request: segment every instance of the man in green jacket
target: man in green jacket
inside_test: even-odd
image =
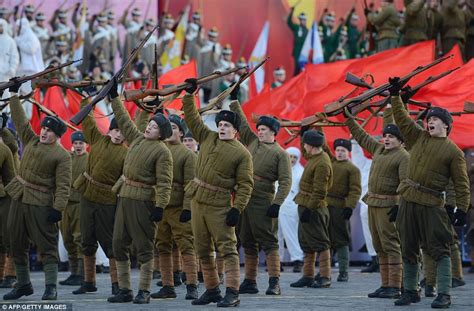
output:
[[[374,25],[377,30],[378,34],[377,39],[377,52],[379,52],[398,47],[398,38],[397,29],[401,24],[399,16],[397,11],[394,5],[393,0],[383,0],[381,9],[379,13],[372,12],[366,7],[365,12],[368,22]]]
[[[402,35],[401,46],[406,46],[420,42],[428,39],[428,26],[427,9],[425,6],[425,0],[404,0],[405,8],[404,22],[401,31]]]
[[[299,57],[304,44],[304,42],[308,33],[308,28],[306,24],[307,22],[307,18],[305,13],[300,13],[298,17],[299,23],[297,24],[293,22],[293,13],[295,8],[293,6],[287,19],[287,24],[291,31],[292,31],[294,40],[292,53],[294,60],[294,75],[297,75],[301,69],[299,65]]]
[[[239,130],[241,142],[245,145],[252,155],[253,167],[254,190],[247,206],[242,214],[240,226],[240,240],[245,252],[245,278],[239,288],[239,293],[257,294],[258,290],[256,282],[258,266],[258,255],[260,248],[265,252],[269,278],[269,286],[266,291],[266,295],[281,295],[279,280],[280,274],[280,263],[278,239],[278,217],[280,207],[289,193],[291,186],[291,169],[289,156],[276,141],[275,137],[280,129],[280,122],[274,118],[262,115],[256,123],[257,135],[252,131],[241,108],[240,103],[236,99],[238,92],[238,87],[231,94],[231,100],[230,109],[239,115],[242,121]],[[275,192],[275,182],[278,182],[278,190]]]
[[[399,95],[402,86],[397,78],[388,79],[392,85],[390,89],[392,107],[394,118],[405,140],[410,147],[410,158],[407,177],[399,184],[398,191],[402,198],[397,219],[397,227],[400,233],[402,247],[404,292],[401,298],[394,303],[398,305],[407,305],[421,300],[417,289],[418,278],[420,245],[424,245],[429,256],[436,261],[437,274],[438,294],[431,306],[435,308],[446,308],[450,306],[451,272],[450,247],[452,240],[451,224],[458,225],[465,223],[470,198],[469,181],[463,152],[447,137],[452,127],[452,117],[448,111],[440,107],[429,108],[427,115],[427,128],[423,129],[410,118]],[[457,209],[445,208],[445,192],[451,178],[455,189]]]
[[[41,300],[57,300],[58,250],[58,229],[57,222],[61,220],[63,211],[66,207],[68,201],[71,182],[71,158],[69,154],[59,143],[59,138],[66,132],[67,126],[56,117],[49,116],[44,118],[41,123],[41,131],[39,136],[35,134],[30,125],[17,94],[21,83],[16,82],[9,90],[12,95],[10,106],[13,122],[24,147],[23,156],[18,173],[5,189],[12,199],[8,223],[8,228],[12,255],[14,259],[17,278],[17,283],[14,289],[3,296],[3,300],[15,300],[33,294],[28,265],[28,253],[31,240],[35,243],[42,258],[46,289]]]
[[[196,252],[201,262],[206,290],[199,299],[193,300],[192,305],[203,305],[216,302],[218,307],[227,307],[236,306],[240,303],[238,290],[240,281],[240,270],[235,229],[241,213],[247,205],[252,193],[253,184],[253,167],[250,152],[235,138],[240,126],[240,117],[232,111],[222,110],[216,117],[217,133],[209,129],[202,121],[194,102],[193,94],[197,88],[196,79],[188,79],[187,82],[192,84],[186,91],[183,101],[186,122],[193,136],[200,143],[200,151],[198,157],[195,178],[188,185],[185,190],[191,196],[192,224],[195,241]],[[219,281],[214,252],[216,243],[218,252],[225,262],[225,271],[226,295],[222,299],[219,287]]]

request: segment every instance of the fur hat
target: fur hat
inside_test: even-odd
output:
[[[56,136],[60,137],[66,132],[67,128],[67,127],[63,121],[62,121],[58,118],[54,116],[47,116],[41,121],[41,125],[42,127],[46,127],[48,128],[56,134]]]
[[[71,134],[71,143],[74,143],[76,141],[80,141],[85,142],[85,138],[84,135],[82,131],[76,131]]]
[[[239,115],[232,111],[226,110],[221,110],[217,115],[215,119],[216,125],[217,126],[218,126],[220,121],[226,121],[232,124],[234,128],[238,131],[239,131],[241,122]]]
[[[334,141],[334,149],[336,149],[338,147],[343,147],[347,149],[350,153],[352,150],[352,144],[350,140],[339,138]]]
[[[428,112],[426,116],[426,120],[428,121],[430,117],[434,116],[437,117],[443,121],[448,127],[447,131],[448,135],[451,130],[453,121],[452,117],[448,110],[445,109],[440,107],[433,107],[428,110]]]
[[[304,133],[303,138],[303,143],[307,144],[314,147],[321,147],[324,143],[325,140],[324,135],[322,132],[315,130],[309,130]]]
[[[170,122],[166,117],[166,116],[161,113],[157,113],[151,117],[150,121],[154,120],[158,126],[160,130],[160,140],[164,140],[168,138],[172,135],[172,130]]]
[[[256,126],[257,130],[260,125],[264,125],[268,127],[277,135],[280,129],[280,122],[276,119],[272,117],[268,116],[260,116],[257,122]]]
[[[403,137],[397,125],[393,124],[387,124],[383,130],[383,135],[388,134],[390,134],[396,137],[402,142],[404,141]]]
[[[187,132],[187,128],[185,123],[183,119],[177,115],[175,114],[170,114],[168,117],[169,121],[177,125],[178,126],[180,131],[184,133]]]

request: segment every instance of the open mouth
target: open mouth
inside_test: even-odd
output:
[[[428,126],[428,130],[431,131],[432,131],[436,128],[433,126]]]

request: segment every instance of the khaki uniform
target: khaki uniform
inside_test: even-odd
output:
[[[197,155],[185,147],[182,143],[174,144],[167,143],[173,158],[173,181],[170,202],[164,211],[163,218],[158,227],[155,238],[160,256],[160,269],[164,286],[173,286],[173,265],[172,261],[173,245],[173,241],[175,241],[182,256],[184,263],[183,267],[187,280],[187,284],[192,284],[197,285],[197,281],[196,258],[194,248],[194,239],[192,231],[191,222],[182,223],[179,221],[182,209],[191,210],[190,196],[186,196],[184,190],[188,183],[193,181],[197,158]]]
[[[185,189],[192,198],[191,204],[192,214],[192,224],[195,241],[195,248],[202,265],[206,289],[211,289],[220,285],[215,265],[214,250],[214,242],[216,243],[219,254],[225,260],[226,286],[237,290],[240,282],[240,274],[239,259],[236,247],[237,241],[234,227],[227,226],[225,222],[228,211],[233,207],[242,212],[247,205],[251,195],[253,186],[253,167],[250,153],[245,148],[239,141],[235,140],[224,141],[219,139],[218,134],[206,127],[202,121],[195,105],[193,96],[185,95],[183,100],[186,122],[193,136],[200,144],[200,151],[198,157],[195,178]]]
[[[151,220],[150,216],[154,208],[160,207],[165,208],[169,203],[173,177],[173,161],[171,153],[163,141],[145,139],[143,133],[138,130],[118,97],[112,100],[112,107],[119,127],[130,145],[127,152],[123,169],[123,175],[114,186],[113,191],[119,195],[120,199],[118,203],[114,227],[113,244],[114,254],[116,258],[119,278],[118,280],[120,289],[131,289],[130,267],[129,254],[132,241],[137,251],[137,260],[141,264],[139,290],[150,291],[153,270],[154,242],[156,223]]]
[[[37,246],[44,266],[46,284],[57,284],[58,242],[58,228],[56,224],[47,221],[49,210],[53,208],[60,211],[64,210],[68,202],[71,180],[71,158],[67,151],[58,143],[48,145],[39,143],[39,138],[33,131],[17,96],[13,96],[10,102],[10,107],[14,124],[18,132],[20,139],[24,146],[23,156],[17,176],[5,187],[5,191],[11,196],[12,203],[8,221],[8,230],[10,234],[11,250],[14,258],[18,280],[18,285],[24,285],[30,283],[28,267],[28,254],[31,239]]]
[[[469,206],[469,181],[466,170],[466,163],[462,152],[449,138],[441,138],[431,137],[427,131],[417,126],[403,107],[400,97],[392,97],[392,107],[395,120],[402,134],[411,147],[410,152],[410,160],[407,178],[400,183],[398,191],[402,197],[397,222],[402,243],[402,251],[404,270],[404,288],[411,290],[416,290],[419,252],[421,246],[437,263],[437,274],[439,293],[450,295],[451,273],[450,248],[452,237],[450,220],[444,208],[445,202],[443,193],[448,185],[450,179],[452,179],[456,195],[456,205],[460,210],[467,211]]]
[[[231,110],[237,113],[241,117],[240,136],[240,140],[248,149],[252,157],[254,172],[253,176],[254,182],[254,190],[247,206],[243,212],[240,225],[240,240],[245,251],[246,267],[246,279],[256,280],[256,273],[251,273],[250,279],[248,276],[247,259],[255,264],[252,270],[256,272],[259,248],[263,249],[267,257],[268,272],[270,277],[279,277],[280,273],[280,260],[278,252],[278,218],[271,218],[266,215],[268,208],[273,204],[282,205],[291,188],[291,166],[288,154],[281,147],[277,142],[271,143],[264,143],[260,142],[257,136],[251,129],[249,125],[238,101],[233,101],[230,106]],[[275,182],[278,181],[278,190],[275,194]],[[268,258],[273,258],[272,263]]]
[[[370,23],[374,25],[377,30],[378,34],[377,45],[377,52],[379,52],[390,49],[398,47],[398,36],[397,29],[401,24],[398,14],[397,10],[393,4],[387,4],[382,7],[380,13],[376,14],[373,12],[369,13],[367,18]]]
[[[401,45],[406,46],[420,42],[428,39],[427,33],[428,29],[427,14],[427,10],[424,6],[426,2],[423,0],[404,0],[406,9],[405,14],[404,24],[401,30],[403,35]]]
[[[464,54],[464,49],[466,41],[466,35],[468,15],[469,14],[458,7],[458,0],[445,0],[441,11],[443,22],[441,31],[442,45],[442,50],[443,54],[447,53],[457,44],[460,49],[462,54]]]

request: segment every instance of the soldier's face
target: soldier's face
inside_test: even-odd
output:
[[[235,139],[235,138],[237,131],[231,123],[226,121],[220,121],[218,125],[218,129],[219,139],[224,140],[230,140]]]
[[[264,125],[260,125],[257,129],[257,135],[260,142],[267,143],[273,143],[275,140],[275,134],[269,127]]]
[[[314,147],[308,144],[304,143],[303,146],[303,147],[308,154],[311,154],[314,149]]]
[[[56,142],[58,138],[56,135],[50,128],[46,127],[42,126],[44,127],[41,127],[40,136],[40,143],[45,144],[51,144]]]
[[[111,138],[112,143],[118,145],[123,143],[125,139],[125,138],[120,130],[120,129],[116,128],[118,129],[113,129],[108,132],[108,134]]]
[[[431,137],[445,137],[447,136],[447,132],[448,126],[439,118],[435,116],[431,116],[428,120],[427,124],[427,128]]]
[[[44,27],[44,20],[37,20],[36,23],[36,25],[40,27]]]
[[[302,27],[306,27],[306,24],[307,20],[306,19],[302,19],[300,18],[299,20],[301,28]]]
[[[74,152],[78,155],[81,155],[85,153],[86,149],[86,143],[82,141],[77,140],[73,142],[73,148]]]
[[[185,147],[194,152],[197,151],[198,147],[198,145],[197,141],[190,137],[185,137],[183,140]]]
[[[336,146],[335,153],[336,159],[339,161],[344,161],[348,159],[349,157],[349,152],[346,148],[339,146],[337,148]]]
[[[168,138],[165,140],[171,143],[175,144],[180,142],[183,135],[179,128],[175,123],[171,122],[172,131],[172,135]]]
[[[160,137],[160,130],[158,124],[153,120],[151,120],[148,124],[144,133],[144,137],[147,139],[152,140],[158,140]]]
[[[401,145],[401,141],[395,136],[391,134],[388,133],[383,136],[383,138],[384,146],[386,150],[390,150],[395,148],[399,148]]]

